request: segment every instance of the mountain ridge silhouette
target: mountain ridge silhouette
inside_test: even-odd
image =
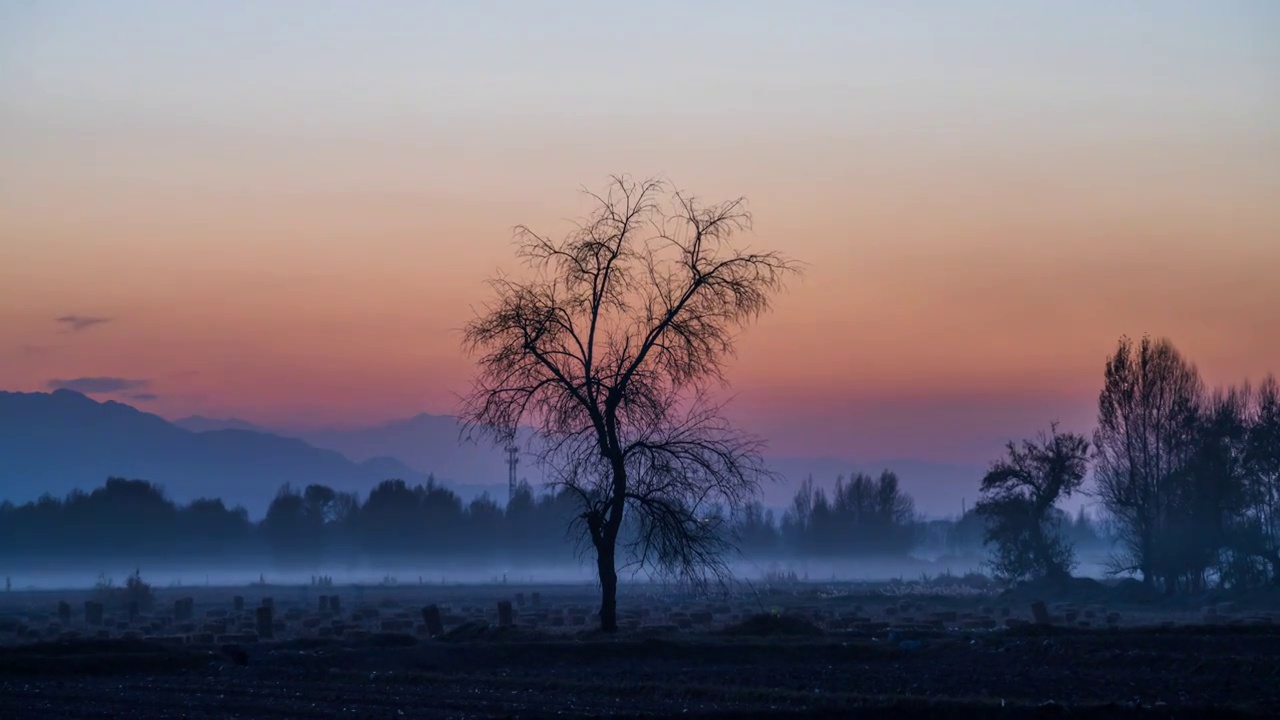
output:
[[[507,472],[505,453],[487,441],[459,442],[459,421],[454,416],[425,413],[364,427],[297,431],[262,426],[236,418],[218,419],[195,415],[171,421],[114,400],[100,401],[68,389],[45,393],[0,392],[0,501],[27,502],[47,493],[60,497],[73,490],[91,490],[110,476],[140,478],[162,485],[175,500],[186,502],[201,497],[219,497],[230,505],[244,505],[255,518],[261,516],[281,485],[323,484],[364,496],[381,480],[397,478],[413,484],[425,482],[429,474],[467,501],[485,491],[505,503]],[[836,457],[766,457],[766,462],[787,481],[762,485],[761,502],[778,511],[788,506],[801,481],[812,474],[818,486],[830,488],[837,476],[890,469],[899,474],[904,488],[916,498],[918,509],[933,515],[957,513],[963,498],[975,499],[983,468],[908,459],[859,462]],[[538,487],[543,478],[532,458],[523,456],[518,475]],[[521,435],[521,445],[527,447],[530,433]]]
[[[266,429],[262,431],[303,438],[312,445],[336,450],[357,461],[381,456],[392,457],[419,471],[431,470],[443,482],[471,482],[469,478],[493,478],[499,486],[507,478],[506,456],[487,442],[459,444],[457,438],[461,427],[457,417],[419,412],[411,417],[352,428],[310,430]],[[765,457],[766,464],[786,478],[784,483],[763,485],[760,500],[767,506],[779,511],[790,505],[792,497],[804,479],[812,474],[818,487],[830,488],[838,477],[860,472],[876,475],[886,469],[896,472],[906,489],[916,498],[917,507],[934,516],[958,513],[965,499],[971,506],[986,468],[962,463],[948,463],[906,458],[861,461],[833,456],[799,456],[777,455]],[[536,486],[542,477],[530,459],[524,459],[518,473]],[[251,424],[239,419],[227,419],[220,421],[198,418],[192,424],[199,427],[211,427],[211,422],[222,422],[226,428]],[[525,431],[521,437],[521,447],[527,447],[531,433]]]
[[[162,486],[173,500],[186,502],[203,497],[218,497],[230,505],[241,505],[259,518],[282,485],[324,484],[341,491],[353,491],[364,497],[381,480],[396,478],[412,484],[425,483],[429,474],[413,469],[395,458],[371,457],[356,461],[333,449],[315,447],[302,439],[260,430],[233,428],[193,431],[118,401],[99,401],[75,391],[57,390],[47,393],[0,392],[0,499],[20,504],[47,494],[61,497],[74,490],[90,490],[112,476],[143,479]],[[499,487],[448,483],[464,500]]]

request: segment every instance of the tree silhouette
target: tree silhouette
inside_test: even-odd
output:
[[[571,491],[581,504],[580,526],[595,553],[602,595],[599,617],[603,631],[616,631],[617,548],[625,517],[634,524],[626,546],[631,561],[696,581],[719,571],[727,532],[703,513],[717,502],[736,508],[753,495],[765,470],[759,454],[760,442],[737,431],[725,421],[710,394],[734,348],[734,333],[763,312],[796,265],[778,253],[739,250],[732,240],[751,223],[742,199],[707,206],[661,181],[613,177],[605,195],[588,193],[598,207],[566,237],[557,241],[517,227],[518,252],[533,273],[529,280],[498,276],[490,285],[498,299],[465,327],[465,345],[479,361],[478,376],[462,412],[468,430],[502,442],[524,424],[532,425],[543,442],[535,452],[549,470],[552,484]]]
[[[746,555],[759,557],[776,554],[779,548],[779,533],[774,520],[773,511],[765,509],[758,500],[746,504],[736,512],[735,523],[735,541],[741,551]]]
[[[1196,437],[1204,400],[1204,387],[1197,368],[1183,357],[1169,340],[1144,338],[1136,347],[1128,338],[1122,338],[1114,354],[1106,362],[1104,389],[1100,392],[1098,426],[1094,435],[1098,494],[1115,520],[1124,546],[1122,555],[1116,557],[1116,571],[1140,571],[1146,584],[1153,586],[1158,578],[1164,582],[1166,591],[1173,592],[1177,561],[1170,554],[1180,539],[1175,509],[1178,475],[1187,468],[1197,447]]]
[[[842,478],[837,480],[832,499],[832,512],[839,531],[837,542],[844,547],[852,546],[863,553],[890,556],[907,553],[914,542],[917,518],[913,499],[900,489],[898,476],[886,469],[876,480],[864,473],[854,474],[846,484]]]
[[[287,484],[282,486],[269,506],[262,524],[262,528],[278,561],[286,565],[300,564],[311,567],[317,567],[322,561],[323,548],[320,543],[323,530],[323,518],[310,512],[304,495]]]
[[[1247,385],[1241,388],[1232,387],[1217,392],[1207,398],[1197,420],[1191,455],[1184,466],[1172,475],[1168,514],[1174,531],[1167,533],[1162,555],[1167,558],[1167,570],[1193,592],[1205,590],[1209,569],[1218,565],[1222,549],[1231,545],[1232,519],[1240,516],[1246,501],[1246,447],[1249,425],[1248,418],[1251,390]]]
[[[1273,583],[1280,586],[1280,385],[1274,376],[1266,376],[1254,397],[1253,413],[1246,437],[1245,466],[1245,509],[1233,525],[1232,542],[1237,552],[1248,558],[1257,558],[1266,563]]]
[[[198,556],[206,556],[217,552],[234,553],[243,549],[251,527],[247,512],[242,508],[228,510],[222,500],[205,498],[194,501],[185,507],[178,509],[178,517],[185,536],[180,543],[184,550]],[[154,533],[157,528],[147,528],[147,533]]]
[[[1024,440],[1020,447],[1011,441],[1007,446],[1007,457],[994,462],[981,483],[982,498],[975,507],[975,511],[987,520],[984,542],[995,546],[994,569],[1001,576],[1012,579],[1047,577],[1060,580],[1066,578],[1074,567],[1073,548],[1060,532],[1061,513],[1054,513],[1056,501],[1073,494],[1082,484],[1088,469],[1088,441],[1081,435],[1059,433],[1055,424],[1048,435],[1042,434],[1038,440]]]
[[[425,490],[411,487],[401,479],[383,481],[373,488],[359,514],[359,530],[363,549],[368,553],[387,557],[406,556],[425,546],[432,547],[431,536],[434,528],[429,522],[424,507]]]
[[[837,478],[831,497],[810,478],[803,482],[793,497],[792,505],[783,514],[780,531],[784,543],[794,551],[804,555],[821,556],[901,556],[907,554],[915,542],[918,525],[913,498],[900,490],[898,476],[886,469],[876,480],[864,473],[856,473],[846,482],[843,476]]]

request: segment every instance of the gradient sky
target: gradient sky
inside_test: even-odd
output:
[[[733,373],[740,422],[769,438],[774,454],[987,461],[1003,441],[1061,420],[1072,429],[1088,429],[1105,357],[1121,334],[1169,335],[1217,383],[1280,370],[1280,2],[650,2],[116,2],[0,2],[0,388],[39,391],[56,379],[117,378],[115,397],[170,417],[196,413],[280,424],[363,424],[424,411],[449,413],[470,372],[456,333],[485,294],[482,280],[511,263],[511,225],[557,230],[586,207],[577,188],[600,188],[608,173],[662,174],[711,200],[746,194],[757,217],[754,243],[781,249],[810,264],[808,273],[744,339]]]

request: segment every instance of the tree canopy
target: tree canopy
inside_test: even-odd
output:
[[[496,299],[465,328],[466,345],[478,361],[477,378],[462,412],[470,428],[501,442],[513,436],[521,425],[531,425],[542,442],[536,456],[549,468],[552,482],[579,498],[581,530],[595,552],[602,589],[601,626],[616,630],[617,546],[625,518],[630,520],[627,562],[671,572],[694,581],[717,569],[727,536],[710,510],[718,506],[738,507],[750,500],[767,473],[760,457],[761,442],[731,427],[710,390],[724,382],[724,368],[733,351],[736,332],[769,308],[771,298],[798,267],[780,253],[744,250],[735,240],[751,226],[744,199],[708,204],[659,180],[638,181],[625,176],[613,178],[604,194],[588,193],[596,209],[559,240],[520,226],[516,233],[517,253],[530,271],[520,278],[501,275],[490,283]]]

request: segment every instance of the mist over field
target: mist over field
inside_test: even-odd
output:
[[[90,590],[107,581],[119,585],[135,570],[158,590],[178,591],[184,588],[229,588],[259,586],[271,588],[307,590],[319,576],[330,579],[335,587],[362,587],[368,589],[421,586],[424,590],[444,586],[527,586],[572,585],[593,589],[598,583],[590,563],[541,564],[533,562],[481,564],[423,565],[369,563],[361,566],[323,566],[308,570],[277,570],[269,560],[237,559],[207,564],[193,563],[154,564],[141,566],[122,558],[85,566],[8,569],[0,566],[14,590]],[[789,578],[817,584],[830,583],[912,581],[949,573],[960,576],[987,570],[981,561],[936,562],[913,558],[903,559],[827,560],[777,560],[761,563],[742,561],[729,563],[732,578],[725,587],[737,591]],[[676,587],[669,579],[641,572],[634,576],[623,573],[622,586]],[[1078,577],[1108,578],[1105,555],[1083,559],[1077,573]]]

